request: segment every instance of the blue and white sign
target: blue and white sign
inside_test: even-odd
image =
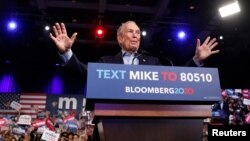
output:
[[[87,94],[87,99],[109,99],[132,100],[166,100],[189,101],[216,101],[220,100],[221,96],[221,91],[219,77],[217,68],[191,67],[184,67],[162,66],[140,65],[107,64],[101,63],[89,63],[88,66]]]

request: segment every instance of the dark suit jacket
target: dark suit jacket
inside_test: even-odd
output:
[[[87,76],[87,65],[83,63],[73,54],[73,55],[66,65],[65,66],[69,68],[69,69],[74,71],[85,77]],[[105,56],[100,58],[99,63],[107,63],[120,64],[124,64],[122,54],[122,52],[119,52],[119,53],[113,56]],[[161,64],[158,58],[146,55],[140,55],[139,57],[138,55],[139,65],[161,65]],[[193,67],[196,66],[196,65],[193,60],[194,59],[190,59],[184,66],[189,66]]]
[[[119,52],[119,53],[113,56],[106,56],[102,57],[99,61],[101,63],[107,63],[120,64],[124,64],[122,54],[122,52]],[[159,59],[151,56],[144,55],[140,55],[139,57],[138,55],[139,64],[142,65],[160,65],[160,63]]]

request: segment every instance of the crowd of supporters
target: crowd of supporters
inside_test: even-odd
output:
[[[237,89],[223,89],[221,95],[221,100],[211,105],[211,117],[204,119],[203,140],[207,140],[208,130],[208,126],[211,125],[219,125],[228,126],[226,125],[233,126],[242,126],[240,125],[246,126],[250,126],[250,90],[248,89],[239,89],[237,92]]]
[[[46,138],[51,138],[51,140],[68,141],[86,141],[90,140],[94,130],[94,125],[92,121],[94,117],[93,112],[89,111],[84,111],[77,116],[74,111],[69,111],[58,114],[54,116],[51,115],[50,111],[41,111],[37,113],[36,118],[30,118],[26,115],[18,115],[18,112],[15,117],[15,115],[0,115],[0,141],[40,141]]]

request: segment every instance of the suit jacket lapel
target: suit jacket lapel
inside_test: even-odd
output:
[[[144,65],[148,64],[147,60],[142,56],[140,56],[138,57],[139,63],[139,64]]]
[[[124,64],[123,59],[122,52],[120,52],[113,57],[115,57],[114,61],[115,60],[117,61],[114,63],[123,64]]]

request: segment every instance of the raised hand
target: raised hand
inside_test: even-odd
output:
[[[76,31],[70,38],[67,34],[67,31],[64,23],[55,23],[54,27],[53,25],[54,36],[51,32],[50,35],[50,37],[54,42],[59,50],[60,53],[64,53],[68,51],[72,46],[76,38],[77,34]]]
[[[200,63],[202,62],[210,56],[212,55],[220,52],[220,50],[213,50],[218,44],[218,42],[216,42],[216,38],[211,39],[210,37],[207,37],[205,41],[204,41],[202,45],[200,43],[200,39],[197,39],[197,43],[194,57],[192,58],[195,60]]]

